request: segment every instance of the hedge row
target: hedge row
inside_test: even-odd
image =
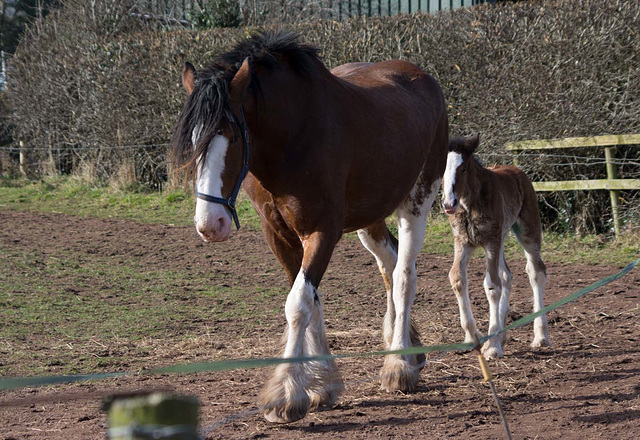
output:
[[[413,61],[434,75],[442,84],[449,107],[451,132],[455,135],[479,132],[483,135],[483,152],[492,162],[508,160],[495,154],[503,153],[505,143],[516,140],[640,132],[640,2],[633,0],[558,0],[542,2],[488,5],[436,13],[319,22],[294,25],[303,39],[317,44],[329,68],[351,61],[376,61],[397,58]],[[180,69],[185,59],[203,67],[213,55],[228,50],[233,43],[247,34],[248,29],[218,29],[198,32],[160,29],[143,25],[126,15],[127,1],[86,2],[106,6],[98,12],[79,0],[67,0],[67,6],[30,30],[15,55],[10,86],[16,138],[24,141],[36,161],[48,159],[59,172],[70,172],[82,162],[92,160],[105,175],[115,172],[122,160],[147,161],[138,178],[161,183],[165,172],[162,160],[156,169],[146,151],[128,146],[157,145],[151,155],[163,154],[185,97],[179,85]],[[557,207],[547,213],[549,220],[568,223],[574,228],[597,229],[609,228],[606,213],[608,194],[589,193],[547,195],[546,202]],[[562,179],[575,171],[551,166],[553,158],[538,161],[522,162],[535,177],[549,180]],[[577,172],[589,174],[594,167],[578,168]]]

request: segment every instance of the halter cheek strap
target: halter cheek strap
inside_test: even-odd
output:
[[[194,185],[194,192],[197,198],[213,203],[225,205],[230,212],[234,221],[236,228],[240,230],[240,225],[236,207],[236,200],[243,181],[247,175],[249,170],[249,136],[243,107],[241,107],[242,121],[241,134],[244,146],[243,157],[243,166],[235,186],[229,198],[218,197],[199,192],[196,185]]]

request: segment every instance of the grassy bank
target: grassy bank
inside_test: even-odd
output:
[[[194,199],[190,192],[180,189],[173,189],[162,192],[149,192],[119,189],[105,184],[88,183],[80,179],[68,178],[50,178],[39,181],[2,178],[0,182],[0,209],[28,210],[107,218],[119,218],[138,222],[187,226],[192,225]],[[550,261],[591,263],[624,264],[638,257],[640,246],[640,234],[627,233],[616,240],[601,235],[590,235],[582,237],[563,235],[547,231],[544,236],[543,257]],[[446,217],[434,214],[428,229],[424,247],[425,252],[449,255],[453,253],[453,239]],[[242,193],[237,205],[242,227],[254,230],[260,230],[259,218],[246,197]],[[506,246],[508,255],[521,255],[521,250],[511,235]],[[395,231],[394,223],[390,220],[390,228]],[[480,250],[476,255],[482,255]]]

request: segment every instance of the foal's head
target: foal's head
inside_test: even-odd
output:
[[[263,97],[258,73],[275,71],[283,59],[290,68],[303,70],[318,60],[317,49],[298,42],[296,34],[288,32],[263,32],[254,34],[249,38],[237,44],[233,50],[219,56],[202,72],[197,72],[191,63],[186,63],[182,75],[182,82],[188,97],[172,138],[172,157],[174,167],[187,172],[187,180],[192,179],[198,195],[194,220],[199,235],[206,241],[225,241],[231,235],[232,209],[211,199],[229,199],[242,177],[244,152],[242,130],[245,113],[247,118],[256,113],[257,97]],[[201,193],[211,197],[203,199]]]
[[[449,142],[449,150],[443,182],[443,190],[442,205],[446,214],[455,214],[460,204],[464,204],[463,200],[470,195],[474,188],[478,183],[476,173],[478,164],[473,154],[479,145],[479,134],[470,138],[458,138],[454,139]]]

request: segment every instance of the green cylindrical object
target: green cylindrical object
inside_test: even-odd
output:
[[[107,438],[113,440],[143,440],[156,439],[179,440],[193,440],[198,439],[198,421],[199,403],[196,397],[184,396],[161,392],[154,392],[142,394],[110,397],[105,403],[108,419],[108,427]]]

